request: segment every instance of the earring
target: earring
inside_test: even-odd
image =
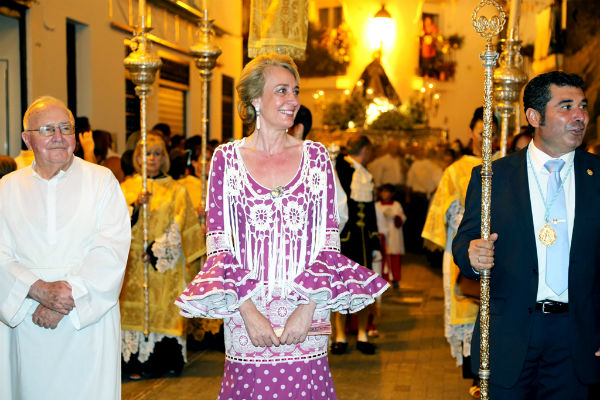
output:
[[[260,107],[257,106],[255,107],[256,111],[256,130],[260,130]]]

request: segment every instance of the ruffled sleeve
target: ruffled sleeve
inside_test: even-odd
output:
[[[181,308],[180,314],[187,317],[222,318],[235,313],[241,304],[252,295],[257,286],[257,280],[248,278],[250,271],[241,267],[231,252],[224,252],[209,257],[202,270],[187,287],[174,304]]]
[[[207,231],[206,237],[207,261],[201,270],[174,303],[181,309],[180,314],[186,317],[221,318],[231,315],[236,312],[240,304],[250,297],[257,287],[258,281],[250,278],[250,270],[243,267],[238,261],[234,254],[231,232],[227,221],[228,211],[228,197],[223,193],[226,185],[225,168],[226,161],[223,149],[221,147],[216,150],[211,163],[206,205]]]
[[[315,262],[295,279],[295,290],[292,299],[300,303],[307,303],[309,299],[315,302],[318,308],[328,308],[332,311],[344,313],[353,313],[359,311],[375,301],[375,298],[379,296],[389,287],[389,283],[372,271],[352,261],[338,252],[332,251],[322,251]]]
[[[323,146],[319,144],[320,156],[326,170],[327,176],[326,195],[323,199],[325,212],[324,216],[326,223],[319,234],[323,237],[317,241],[319,249],[316,257],[304,271],[294,279],[294,291],[290,294],[291,300],[301,303],[306,303],[310,300],[314,301],[318,308],[327,308],[337,312],[346,313],[354,313],[374,302],[376,297],[382,294],[390,285],[377,274],[353,261],[340,253],[340,244],[337,213],[334,175],[332,166],[326,150]]]

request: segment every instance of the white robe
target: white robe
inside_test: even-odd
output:
[[[128,209],[118,182],[108,169],[74,158],[72,165],[49,180],[43,179],[29,166],[4,177],[0,182],[0,364],[0,398],[26,400],[33,399],[119,399],[121,395],[120,372],[120,318],[118,301],[131,239],[131,233]],[[30,286],[39,279],[50,281],[66,280],[71,286],[76,308],[61,320],[55,330],[42,328],[32,323],[32,315],[39,303],[27,296]]]
[[[406,220],[406,216],[400,203],[395,201],[391,204],[384,204],[380,201],[376,201],[375,206],[377,221],[378,231],[385,236],[386,246],[386,253],[391,255],[398,254],[402,255],[405,254],[405,248],[404,244],[403,231],[402,227],[396,227],[395,222],[395,217],[397,216],[401,217],[403,224]]]

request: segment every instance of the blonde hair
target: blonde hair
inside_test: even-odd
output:
[[[69,120],[73,126],[75,125],[74,118],[72,113],[62,101],[54,97],[50,96],[41,96],[34,101],[28,108],[25,113],[23,119],[23,127],[25,131],[29,130],[29,120],[32,114],[38,109],[40,109],[50,105],[54,105],[62,108],[66,110],[69,116]]]
[[[148,152],[150,149],[158,146],[161,150],[163,158],[160,168],[160,171],[165,174],[167,174],[170,168],[170,162],[166,147],[166,145],[162,135],[152,132],[148,132],[146,140],[146,148]],[[141,174],[142,170],[142,166],[139,160],[142,154],[142,143],[141,138],[137,143],[133,155],[133,164],[135,171]]]
[[[280,67],[285,69],[293,75],[297,83],[300,84],[300,77],[296,65],[291,57],[272,52],[267,55],[258,56],[247,64],[242,71],[236,88],[240,101],[237,106],[239,115],[244,123],[253,126],[256,119],[256,111],[251,101],[260,97],[263,93],[265,82],[265,69],[268,67]]]

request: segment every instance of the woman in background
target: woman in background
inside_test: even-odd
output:
[[[169,170],[169,161],[164,140],[158,134],[147,134],[147,155],[148,193],[142,190],[141,164],[142,160],[142,145],[139,141],[132,157],[137,175],[123,182],[121,186],[132,212],[132,243],[128,260],[124,283],[120,298],[123,335],[122,355],[125,363],[123,372],[132,379],[138,379],[144,376],[160,376],[166,373],[177,375],[182,371],[186,357],[186,320],[178,315],[178,310],[173,301],[197,271],[195,263],[205,252],[203,236],[196,214],[186,189],[165,173]],[[144,250],[143,237],[142,207],[144,203],[148,204],[148,247]],[[148,299],[146,303],[144,291],[145,260],[151,263],[148,267]],[[148,339],[144,335],[146,306],[148,309]]]
[[[0,155],[0,179],[5,175],[9,174],[17,169],[17,165],[15,161],[12,157],[3,155]]]

